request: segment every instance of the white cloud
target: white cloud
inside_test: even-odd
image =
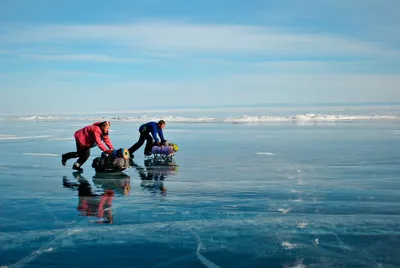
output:
[[[150,61],[150,59],[140,59],[129,57],[125,57],[125,58],[106,55],[107,54],[90,54],[68,53],[69,54],[51,53],[53,54],[48,53],[38,54],[15,50],[0,50],[0,55],[14,56],[20,58],[27,58],[41,60],[45,60],[68,61],[86,61],[91,62],[114,63],[128,63],[137,62]]]
[[[335,74],[342,73],[340,74],[351,73],[370,73],[374,71],[379,67],[382,68],[386,67],[389,68],[391,64],[387,65],[381,62],[363,60],[365,61],[310,61],[298,60],[296,61],[286,60],[280,61],[263,61],[251,63],[238,63],[230,62],[230,65],[240,65],[244,70],[248,70],[257,73],[278,73],[288,75],[309,73],[312,74]],[[222,63],[225,65],[228,67],[228,63]]]
[[[214,24],[197,24],[163,21],[150,21],[138,23],[115,25],[63,25],[25,26],[13,27],[0,33],[0,41],[4,44],[13,44],[17,43],[28,44],[36,43],[57,45],[63,43],[81,44],[94,43],[99,46],[130,47],[132,51],[146,53],[155,53],[162,52],[175,54],[180,52],[184,53],[249,54],[274,55],[278,54],[287,55],[320,55],[327,56],[331,55],[364,56],[400,56],[399,51],[354,39],[342,37],[338,35],[303,33],[293,32],[288,28]]]
[[[113,57],[105,55],[87,54],[56,54],[52,55],[40,54],[29,54],[24,56],[37,59],[48,60],[55,60],[76,61],[83,61],[98,62],[119,63],[124,63],[131,62],[135,61],[133,59],[121,58]]]

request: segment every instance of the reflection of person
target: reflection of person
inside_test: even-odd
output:
[[[68,159],[75,158],[79,158],[74,164],[72,168],[78,171],[84,171],[81,167],[87,160],[90,155],[90,148],[97,146],[103,151],[109,154],[114,150],[114,148],[108,136],[110,126],[110,122],[106,121],[102,122],[97,122],[92,125],[87,126],[75,132],[74,136],[76,141],[77,152],[70,152],[62,155],[62,163],[64,167]]]
[[[130,181],[130,176],[129,176],[124,173],[118,174],[119,175],[114,174],[104,173],[96,173],[94,177],[93,178],[93,182],[97,185],[101,186],[103,189],[108,190],[110,189],[115,190],[121,194],[127,196],[130,192],[131,187],[130,185],[131,179]]]
[[[80,213],[80,216],[96,216],[101,219],[97,223],[106,223],[113,224],[112,203],[114,195],[114,191],[110,189],[106,190],[100,194],[93,192],[92,187],[88,181],[78,173],[74,172],[74,177],[79,181],[68,181],[65,175],[63,178],[63,186],[67,188],[71,188],[78,191],[79,201],[77,209]]]
[[[164,120],[160,120],[158,123],[154,122],[149,122],[140,126],[139,128],[140,136],[138,141],[128,149],[130,154],[132,154],[141,147],[144,143],[146,140],[146,145],[144,150],[144,154],[147,156],[151,155],[151,150],[153,146],[153,145],[162,146],[166,141],[164,138],[163,134],[163,130],[166,124]],[[153,140],[154,138],[154,142],[153,144]],[[158,134],[159,138],[157,136]]]

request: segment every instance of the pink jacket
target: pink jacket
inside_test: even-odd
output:
[[[109,138],[108,134],[104,135],[102,130],[99,125],[100,123],[101,122],[97,122],[92,125],[87,126],[75,132],[74,136],[77,141],[83,146],[86,147],[91,147],[96,144],[102,151],[106,151],[108,150],[103,143],[103,140],[106,145],[107,145],[109,149],[114,149],[114,148]]]

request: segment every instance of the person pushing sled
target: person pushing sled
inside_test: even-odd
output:
[[[73,164],[72,169],[82,172],[83,171],[82,166],[88,159],[90,155],[90,149],[98,145],[99,149],[108,154],[113,152],[114,148],[109,138],[109,131],[111,124],[109,121],[104,121],[102,122],[97,122],[76,131],[74,136],[76,143],[76,151],[67,153],[62,155],[61,163],[65,166],[67,161],[72,158],[78,158],[78,160]]]
[[[166,124],[164,120],[159,120],[161,121],[155,122],[151,121],[140,126],[139,129],[140,136],[138,141],[128,149],[129,153],[133,156],[133,153],[141,147],[146,140],[146,145],[144,151],[144,156],[149,156],[153,155],[156,157],[172,157],[179,149],[177,145],[169,142],[165,139],[163,134],[163,130]]]

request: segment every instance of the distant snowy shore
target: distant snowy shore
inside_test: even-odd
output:
[[[226,117],[222,118],[204,117],[190,117],[168,116],[153,117],[139,116],[136,117],[132,116],[89,116],[81,117],[59,116],[37,116],[0,118],[1,120],[24,121],[101,121],[105,120],[127,122],[141,122],[154,121],[162,119],[170,122],[193,123],[247,123],[252,122],[256,123],[281,122],[312,122],[316,121],[321,122],[346,121],[354,121],[383,120],[400,120],[400,116],[392,115],[359,115],[325,114],[319,114],[308,113],[304,114],[299,114],[291,116],[250,116],[246,115],[238,117]]]

